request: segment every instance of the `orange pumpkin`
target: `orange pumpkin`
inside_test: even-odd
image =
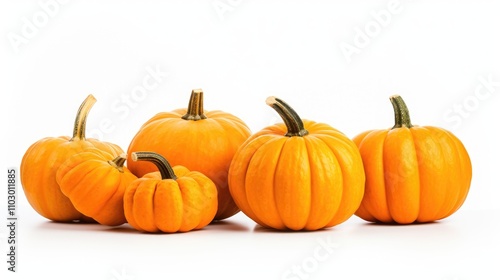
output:
[[[59,168],[56,174],[56,178],[63,194],[67,196],[78,211],[104,225],[115,226],[120,225],[126,222],[123,207],[123,198],[126,187],[137,178],[124,165],[126,159],[126,155],[122,154],[114,158],[111,154],[94,148],[89,148],[83,152],[75,154],[66,160]]]
[[[76,118],[72,137],[63,136],[59,137],[48,137],[40,140],[31,145],[23,156],[20,169],[20,173],[21,181],[25,195],[30,204],[39,214],[48,219],[59,222],[84,221],[93,221],[81,213],[76,209],[68,198],[61,192],[60,187],[56,180],[56,173],[60,165],[72,155],[82,151],[90,147],[94,147],[107,152],[115,156],[123,153],[122,149],[117,145],[95,139],[85,139],[85,129],[87,116],[96,99],[90,94],[82,104],[79,109]]]
[[[203,228],[213,220],[217,210],[217,189],[215,185],[208,177],[197,171],[189,171],[186,167],[180,166],[171,167],[167,160],[159,154],[150,152],[132,152],[133,161],[148,161],[156,165],[159,171],[146,174],[141,178],[134,181],[127,187],[124,199],[125,216],[129,224],[137,230],[147,232],[165,232],[169,233],[190,231]]]
[[[159,113],[146,122],[130,143],[128,150],[129,157],[128,166],[133,173],[139,177],[149,172],[156,170],[154,164],[147,162],[133,162],[130,158],[132,151],[152,151],[160,154],[168,159],[172,165],[181,165],[193,170],[199,171],[207,176],[216,184],[218,191],[218,210],[214,220],[220,220],[230,217],[239,211],[229,192],[227,180],[227,175],[230,163],[237,149],[250,135],[250,131],[243,121],[233,115],[220,111],[203,111],[203,90],[192,90],[188,109],[178,109],[171,112]]]
[[[365,179],[361,157],[354,143],[342,133],[326,124],[301,119],[293,109],[283,101],[274,97],[269,97],[266,102],[279,113],[284,122],[267,127],[251,136],[237,152],[230,167],[229,176],[230,191],[236,203],[246,215],[262,226],[282,230],[314,230],[331,227],[343,222],[353,215],[360,203],[363,195]]]
[[[468,193],[472,176],[472,168],[469,156],[462,142],[450,132],[441,128],[429,126],[415,126],[411,124],[408,108],[400,96],[392,96],[390,100],[394,108],[395,118],[395,124],[392,129],[374,130],[363,132],[354,138],[363,159],[367,179],[364,199],[356,215],[368,221],[405,224],[435,221],[449,216],[458,210],[464,202]]]

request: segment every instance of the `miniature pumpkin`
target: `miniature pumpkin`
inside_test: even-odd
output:
[[[127,186],[137,178],[124,165],[126,159],[126,155],[122,154],[114,158],[111,154],[94,148],[89,148],[83,152],[75,154],[66,160],[59,168],[56,174],[56,178],[61,190],[71,201],[73,205],[78,211],[87,216],[92,218],[99,223],[104,225],[115,226],[120,225],[126,222],[123,207],[123,197]]]
[[[470,186],[472,175],[472,168],[469,156],[462,142],[450,132],[441,128],[429,126],[414,126],[411,122],[408,109],[402,98],[398,95],[389,97],[395,112],[395,124],[392,129],[374,130],[363,132],[354,138],[363,159],[366,176],[365,196],[356,215],[368,221],[388,223],[410,224],[416,222],[429,222],[445,218],[457,211],[465,201]]]
[[[186,167],[180,166],[172,167],[166,159],[159,154],[151,152],[132,152],[133,161],[144,160],[154,163],[160,171],[149,173],[132,182],[126,190],[124,198],[124,207],[126,219],[131,226],[140,231],[149,232],[165,232],[169,233],[190,231],[203,228],[213,220],[217,210],[217,189],[213,181],[203,174],[196,171],[189,171]]]
[[[122,149],[118,146],[114,144],[100,141],[96,139],[85,139],[85,129],[87,116],[96,99],[90,94],[82,104],[79,109],[76,118],[72,138],[65,136],[44,138],[31,145],[23,156],[20,169],[20,174],[22,186],[27,199],[30,204],[39,214],[48,219],[59,222],[84,221],[91,221],[93,220],[85,216],[76,209],[68,198],[61,192],[60,187],[56,180],[56,173],[60,165],[72,155],[82,151],[90,147],[94,147],[107,152],[115,156],[123,153]]]
[[[233,115],[220,111],[203,111],[203,90],[192,90],[188,109],[178,109],[171,112],[159,113],[146,122],[130,143],[128,150],[129,157],[128,166],[135,175],[140,177],[149,172],[156,170],[152,163],[143,161],[137,162],[130,161],[131,151],[152,151],[160,154],[168,159],[172,165],[182,165],[189,169],[198,171],[206,175],[216,184],[218,191],[218,210],[214,220],[220,220],[230,217],[239,211],[232,198],[228,189],[227,176],[230,163],[237,149],[250,135],[250,131],[243,121]]]
[[[360,203],[363,195],[365,179],[361,157],[354,143],[342,133],[326,124],[301,119],[293,109],[283,101],[274,97],[269,97],[265,102],[279,113],[284,122],[267,127],[251,136],[236,153],[230,167],[229,176],[230,191],[237,205],[246,215],[262,226],[282,230],[314,230],[331,227],[343,222],[353,215]]]

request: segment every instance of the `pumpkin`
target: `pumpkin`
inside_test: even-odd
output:
[[[124,198],[125,217],[130,225],[137,230],[145,232],[165,232],[169,233],[190,231],[203,228],[213,220],[217,210],[217,189],[213,181],[203,174],[196,171],[189,171],[185,166],[176,166],[172,168],[168,161],[161,155],[153,152],[133,152],[131,156],[134,161],[147,161],[156,165],[159,171],[149,173],[134,181],[127,187]]]
[[[450,132],[442,128],[430,126],[412,126],[408,109],[403,99],[396,95],[390,98],[395,113],[395,124],[391,129],[371,130],[363,132],[354,138],[363,159],[366,176],[365,196],[356,215],[365,220],[375,222],[404,224],[429,222],[445,218],[449,216],[459,209],[464,202],[468,193],[472,176],[472,168],[469,156],[462,142]]]
[[[281,230],[316,230],[330,227],[342,223],[355,213],[363,197],[365,177],[361,158],[356,146],[347,136],[327,124],[301,119],[295,111],[281,99],[270,97],[265,102],[279,113],[284,122],[269,126],[251,136],[236,153],[230,167],[229,176],[230,192],[241,211],[261,226]]]
[[[42,216],[48,219],[59,222],[84,221],[92,221],[92,219],[87,217],[81,213],[74,207],[69,198],[63,194],[56,180],[56,173],[60,165],[72,155],[82,151],[89,147],[93,147],[107,152],[114,156],[123,153],[122,149],[118,146],[114,144],[100,141],[96,139],[85,139],[85,133],[86,121],[89,111],[96,101],[93,95],[89,95],[84,101],[79,109],[75,120],[73,134],[71,138],[67,136],[55,137],[46,137],[32,144],[25,153],[22,159],[20,169],[20,176],[23,189],[27,199],[31,206]]]
[[[189,169],[198,171],[206,175],[216,184],[218,191],[218,210],[214,220],[221,220],[229,217],[239,212],[229,192],[227,178],[228,169],[235,152],[239,147],[251,134],[249,129],[243,121],[235,116],[221,111],[205,111],[203,105],[203,90],[192,90],[188,108],[175,110],[171,112],[163,112],[157,114],[146,122],[135,135],[128,148],[128,167],[138,177],[157,169],[152,163],[145,161],[132,162],[130,158],[132,151],[152,151],[158,153],[167,158],[172,165],[182,165]]]
[[[114,158],[111,154],[95,148],[89,148],[82,152],[73,155],[62,164],[57,171],[56,178],[63,194],[67,196],[78,211],[103,225],[114,226],[120,225],[126,222],[123,207],[123,197],[127,186],[137,178],[124,165],[126,159],[126,155],[122,154]]]

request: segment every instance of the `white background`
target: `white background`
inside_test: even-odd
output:
[[[392,127],[393,115],[388,96],[401,94],[409,106],[414,124],[440,126],[451,131],[461,139],[469,151],[473,165],[473,178],[470,193],[463,207],[452,217],[433,224],[406,226],[371,225],[355,217],[332,229],[315,232],[285,233],[263,230],[241,213],[219,224],[213,224],[200,231],[169,235],[140,234],[127,226],[112,228],[96,225],[73,225],[50,223],[31,209],[19,184],[18,273],[9,273],[5,261],[0,267],[1,279],[105,279],[121,280],[205,278],[232,279],[500,279],[498,265],[500,246],[498,169],[500,153],[498,132],[500,83],[500,3],[493,1],[231,1],[70,1],[63,2],[39,1],[3,1],[0,5],[0,73],[3,174],[10,167],[19,167],[22,156],[30,145],[43,137],[71,135],[76,109],[90,92],[98,99],[89,116],[87,133],[118,144],[125,150],[142,123],[158,112],[185,107],[192,88],[202,88],[205,93],[205,108],[225,110],[242,118],[254,132],[279,119],[265,103],[266,96],[276,95],[289,103],[305,118],[328,123],[352,137],[365,130]],[[148,68],[169,74],[158,78],[154,88],[140,96],[137,91],[149,73]],[[6,260],[7,227],[0,226],[2,260]],[[1,191],[1,209],[6,209],[6,191]],[[356,51],[348,56],[341,50],[348,45]],[[491,80],[493,84],[485,88],[483,80]],[[295,266],[305,274],[292,274]]]

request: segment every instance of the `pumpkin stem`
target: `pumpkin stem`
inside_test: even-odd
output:
[[[162,178],[162,180],[169,179],[171,179],[176,180],[177,178],[171,166],[167,160],[164,157],[157,153],[153,152],[133,152],[131,155],[133,161],[147,161],[151,162],[155,164],[159,170]]]
[[[76,117],[74,124],[73,136],[70,140],[70,141],[79,140],[85,140],[86,120],[91,108],[96,102],[97,101],[95,97],[91,94],[83,101],[83,102],[79,108]]]
[[[284,122],[287,128],[287,133],[284,135],[289,137],[296,136],[306,136],[309,132],[305,129],[302,121],[298,114],[286,103],[280,99],[272,96],[266,99],[266,103],[274,109],[280,115]]]
[[[187,112],[183,117],[182,115],[182,119],[189,120],[197,121],[200,120],[205,119],[208,117],[204,114],[203,101],[203,91],[200,89],[194,89],[192,91],[188,107]]]
[[[397,95],[390,96],[390,100],[393,106],[394,110],[395,120],[395,124],[392,129],[397,128],[405,127],[410,128],[414,126],[411,123],[409,112],[409,111],[404,101],[401,96]]]
[[[108,163],[112,166],[116,168],[121,172],[123,173],[123,167],[127,157],[128,156],[124,153],[122,153],[114,159],[113,160],[109,160]]]

